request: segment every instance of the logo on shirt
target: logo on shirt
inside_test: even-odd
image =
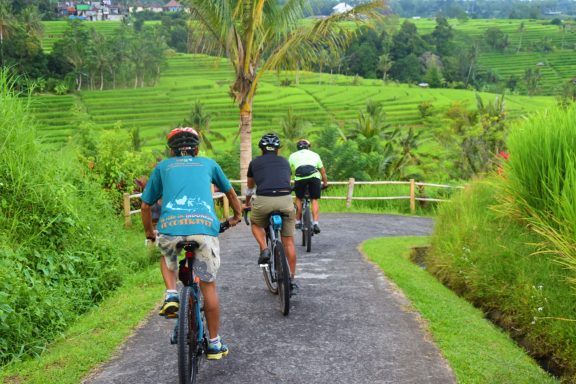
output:
[[[192,198],[185,195],[184,197],[174,199],[173,201],[169,201],[165,206],[168,210],[175,211],[207,211],[213,214],[211,205],[206,202],[198,197]]]

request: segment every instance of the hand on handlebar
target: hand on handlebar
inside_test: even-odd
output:
[[[322,190],[326,190],[329,186],[327,182],[323,183],[323,184],[321,188]]]
[[[227,220],[230,225],[231,226],[235,226],[243,220],[241,219],[243,218],[234,216],[227,219]]]

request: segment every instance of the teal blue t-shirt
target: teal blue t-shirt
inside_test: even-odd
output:
[[[219,221],[216,215],[211,190],[211,184],[215,184],[221,192],[227,192],[231,189],[231,185],[220,167],[214,160],[202,157],[182,156],[184,157],[174,157],[164,160],[157,165],[153,171],[141,197],[142,201],[151,206],[162,197],[162,210],[157,227],[159,233],[169,235],[203,235],[218,236],[220,227]]]

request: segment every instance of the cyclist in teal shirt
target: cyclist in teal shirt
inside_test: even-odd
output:
[[[166,288],[166,297],[159,314],[168,317],[175,317],[179,307],[179,300],[176,288],[176,277],[178,257],[181,250],[176,245],[182,241],[195,241],[199,244],[193,266],[195,273],[200,279],[200,287],[204,300],[204,307],[210,338],[208,349],[208,359],[218,359],[228,354],[228,349],[221,341],[218,331],[220,318],[219,313],[219,303],[215,280],[220,264],[220,255],[218,238],[220,223],[216,215],[212,195],[211,185],[215,184],[228,198],[234,211],[234,216],[227,221],[233,226],[241,221],[241,206],[236,194],[220,167],[214,160],[197,156],[199,140],[197,132],[191,128],[178,128],[171,131],[167,137],[172,157],[161,162],[154,169],[142,195],[142,219],[147,239],[156,242],[162,254],[160,265]],[[155,231],[152,225],[151,207],[162,197],[162,211]]]

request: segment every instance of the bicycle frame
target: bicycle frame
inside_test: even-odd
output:
[[[270,251],[271,255],[270,261],[265,264],[260,264],[266,284],[271,293],[279,295],[280,303],[280,309],[284,316],[288,315],[290,307],[290,270],[281,239],[280,231],[283,224],[282,213],[275,211],[269,215],[268,226],[264,228],[266,237],[267,246]],[[248,216],[249,209],[244,210],[244,216],[246,224],[249,225]]]
[[[192,267],[195,256],[194,249],[191,245],[184,246],[185,252],[185,258],[179,265],[178,275],[184,287],[190,287],[193,300],[194,300],[195,306],[197,334],[197,341],[201,344],[204,333],[204,325],[201,319],[201,314],[202,310],[200,305],[201,299],[201,293],[199,285],[199,278],[195,275]],[[178,322],[177,318],[174,331],[171,340],[171,344],[177,344],[176,337],[177,339]]]

